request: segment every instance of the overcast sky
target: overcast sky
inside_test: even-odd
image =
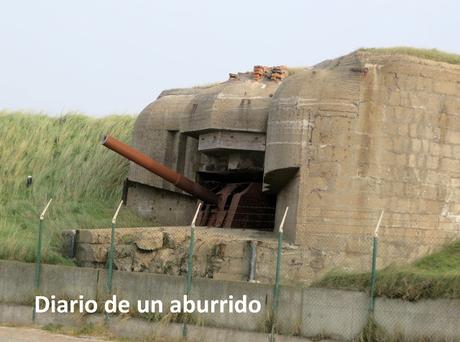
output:
[[[254,64],[302,66],[313,64],[348,53],[360,47],[375,47],[405,45],[438,49],[460,53],[460,1],[427,0],[374,0],[259,1],[241,0],[223,1],[95,0],[64,1],[60,0],[0,0],[0,109],[22,109],[46,112],[55,115],[74,110],[98,116],[116,113],[137,113],[157,96],[163,89],[188,86],[225,80],[230,72],[250,70]]]

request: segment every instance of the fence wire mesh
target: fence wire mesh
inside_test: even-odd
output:
[[[458,258],[459,243],[455,241],[460,235],[458,230],[437,230],[421,219],[416,225],[407,214],[385,212],[377,235],[376,228],[381,214],[381,210],[363,210],[355,211],[319,208],[309,208],[308,213],[298,219],[294,227],[297,231],[293,239],[293,221],[288,218],[283,236],[279,236],[279,223],[275,228],[258,230],[231,228],[190,227],[115,228],[113,266],[118,271],[146,272],[175,276],[174,281],[183,284],[181,293],[195,300],[237,300],[246,295],[247,300],[255,299],[262,303],[261,312],[251,315],[204,313],[176,316],[177,321],[184,323],[183,335],[187,337],[187,324],[201,324],[246,330],[255,330],[266,333],[269,340],[276,340],[278,335],[300,336],[320,340],[325,339],[362,341],[411,340],[409,339],[454,341],[459,336],[448,330],[453,325],[448,319],[440,322],[431,316],[420,318],[427,299],[445,298],[460,299],[460,271],[448,257],[449,253]],[[111,242],[110,230],[91,230],[88,236],[80,234],[80,265],[106,267],[108,263],[107,252]],[[217,299],[213,290],[216,285],[223,288]],[[412,308],[402,301],[411,301]],[[277,282],[277,264],[280,277]],[[211,280],[221,280],[218,285]],[[435,219],[427,215],[426,220]],[[434,311],[429,307],[426,312]]]

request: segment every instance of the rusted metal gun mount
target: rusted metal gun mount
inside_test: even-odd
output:
[[[264,230],[272,230],[275,216],[275,209],[276,201],[274,197],[262,193],[263,183],[233,183],[225,184],[220,191],[217,192],[219,199],[217,206],[208,204],[202,207],[197,220],[198,224],[202,226],[207,226],[233,228],[231,227]]]

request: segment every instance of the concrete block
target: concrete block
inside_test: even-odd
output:
[[[152,231],[150,232],[143,232],[137,236],[135,240],[135,244],[137,248],[143,251],[153,251],[163,247],[163,232],[152,229]]]
[[[42,265],[40,283],[40,289],[39,293],[45,296],[49,296],[54,295],[58,298],[78,298],[81,294],[87,299],[96,299],[96,287],[99,270],[95,269],[57,265]],[[35,265],[31,263],[27,263],[10,261],[0,261],[0,302],[6,302],[32,304],[34,301],[34,275]]]
[[[74,258],[75,257],[76,247],[76,230],[66,230],[61,233],[62,244],[61,251],[63,256],[70,258]]]
[[[56,295],[57,298],[62,298],[66,299],[71,298],[77,298],[81,295],[83,295],[85,299],[97,299],[96,287],[99,269],[57,265],[42,265],[40,294],[41,293],[46,296]]]
[[[359,334],[367,322],[368,314],[367,310],[369,303],[369,298],[365,293],[336,290],[309,288],[303,290],[301,335],[309,337],[320,335],[329,336],[333,338],[345,339],[350,340]]]
[[[375,314],[375,321],[390,334],[398,334],[415,339],[428,338],[436,340],[456,341],[460,335],[460,327],[459,323],[460,311],[460,300],[424,300],[412,303],[399,300],[381,298],[376,299]]]
[[[78,243],[76,250],[76,257],[78,264],[82,264],[80,263],[85,262],[106,263],[109,245],[110,244],[82,243]]]
[[[280,292],[277,321],[278,323],[278,328],[281,334],[286,335],[301,334],[303,303],[303,289],[299,287],[282,286],[280,288]],[[271,300],[270,303],[271,306]]]
[[[25,304],[29,304],[33,303],[34,297],[34,264],[12,261],[0,260],[0,302],[7,302]]]
[[[199,319],[203,321],[205,325],[234,329],[251,331],[255,330],[259,330],[263,328],[267,319],[267,304],[271,295],[273,290],[271,286],[244,282],[218,281],[200,278],[202,279],[194,279],[191,296],[190,297],[195,300],[204,299],[228,299],[229,294],[233,296],[234,300],[240,299],[246,294],[248,302],[252,300],[258,300],[262,306],[260,313],[243,314],[237,313],[216,313],[200,314]]]
[[[29,305],[23,305],[4,303],[0,303],[0,325],[30,325],[34,322],[32,320],[33,311],[33,307]]]
[[[137,300],[143,300],[162,299],[165,309],[169,307],[169,303],[174,299],[182,298],[185,290],[185,277],[174,276],[170,275],[163,275],[144,272],[133,272],[113,271],[113,293],[119,298],[127,299],[131,304],[133,310],[137,305]],[[107,283],[107,272],[101,270],[97,285],[98,300],[105,300],[108,298]]]
[[[239,132],[229,132],[221,131],[223,132],[206,133],[200,135],[198,149],[200,151],[210,151],[222,149],[229,150],[227,149],[256,151],[265,151],[265,133]]]

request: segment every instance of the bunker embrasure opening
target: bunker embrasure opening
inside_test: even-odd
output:
[[[198,217],[199,225],[229,228],[242,228],[272,231],[274,226],[276,203],[276,197],[264,191],[263,180],[264,151],[265,145],[265,136],[261,134],[236,132],[217,132],[200,135],[198,149],[202,155],[202,164],[198,173],[198,180],[219,195],[219,201],[217,205],[205,204]]]
[[[230,228],[242,228],[269,231],[273,230],[276,206],[276,197],[270,193],[264,192],[263,171],[264,153],[262,149],[264,145],[264,138],[260,133],[250,138],[257,142],[259,150],[247,145],[251,150],[232,149],[232,141],[235,137],[242,138],[245,133],[225,133],[221,132],[208,134],[204,137],[199,137],[198,152],[201,162],[195,178],[196,182],[173,170],[134,148],[110,136],[105,136],[101,144],[165,180],[179,189],[195,197],[203,203],[197,219],[197,224],[203,226]],[[226,146],[220,149],[218,145]]]
[[[276,191],[265,182],[265,157],[267,125],[273,96],[286,75],[285,69],[281,69],[283,77],[277,79],[277,69],[266,69],[262,75],[258,67],[253,73],[241,73],[225,82],[213,85],[188,89],[176,89],[165,91],[139,115],[134,128],[132,146],[144,156],[140,158],[126,149],[127,154],[119,153],[132,161],[124,191],[126,204],[141,215],[152,219],[152,225],[167,226],[182,226],[189,225],[197,205],[197,199],[203,202],[196,224],[211,227],[252,229],[264,231],[273,231],[278,213],[276,209]]]

